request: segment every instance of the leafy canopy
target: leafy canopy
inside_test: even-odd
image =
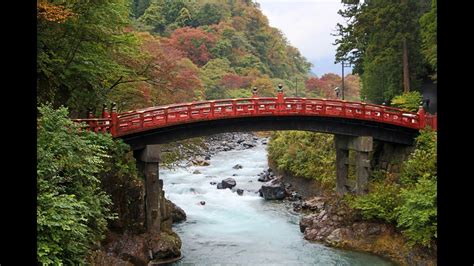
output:
[[[107,221],[115,217],[110,208],[112,203],[109,196],[101,190],[99,174],[107,157],[108,146],[113,143],[111,136],[104,134],[97,134],[80,130],[80,126],[68,119],[68,110],[62,106],[57,111],[46,105],[38,108],[39,114],[37,129],[37,230],[37,259],[42,264],[83,264],[88,249],[102,239],[107,228]]]

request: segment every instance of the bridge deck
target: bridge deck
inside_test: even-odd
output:
[[[289,116],[309,116],[332,117],[371,121],[386,124],[390,124],[406,128],[421,129],[430,126],[436,130],[437,126],[436,116],[426,114],[422,108],[416,113],[403,111],[401,109],[366,103],[312,98],[283,97],[281,93],[276,97],[262,97],[215,100],[159,106],[126,112],[118,114],[113,110],[110,114],[104,110],[102,118],[76,119],[75,121],[87,123],[90,130],[105,132],[110,132],[115,138],[159,128],[163,128],[183,124],[205,121],[244,117]]]

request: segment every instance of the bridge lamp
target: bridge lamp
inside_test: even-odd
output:
[[[334,90],[336,94],[336,98],[339,98],[340,88],[338,87],[337,86]]]
[[[253,95],[253,96],[257,96],[257,87],[253,87],[252,91]]]
[[[281,93],[283,92],[283,88],[282,90],[283,86],[280,82],[278,85],[278,92]]]

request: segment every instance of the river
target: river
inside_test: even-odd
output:
[[[194,166],[172,170],[160,169],[160,178],[163,179],[166,197],[182,208],[187,213],[187,221],[173,226],[174,230],[179,234],[183,242],[182,249],[183,259],[172,265],[201,265],[205,264],[246,265],[394,265],[381,258],[363,253],[330,248],[323,245],[306,241],[299,229],[299,215],[288,208],[281,201],[266,201],[258,195],[257,191],[263,183],[257,181],[258,174],[268,167],[266,146],[259,141],[257,146],[244,150],[233,150],[218,153],[211,158],[209,166]],[[237,184],[235,188],[240,188],[245,191],[241,197],[229,189],[219,190],[209,182],[218,182],[227,177],[235,178]],[[243,165],[243,169],[232,169],[235,164]],[[201,174],[192,174],[197,169]],[[205,205],[198,204],[205,200]]]

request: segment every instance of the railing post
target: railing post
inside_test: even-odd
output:
[[[284,99],[283,89],[283,85],[280,83],[278,86],[277,103],[277,110],[278,112],[282,112],[283,111]]]
[[[105,119],[109,119],[110,117],[110,113],[109,115],[107,108],[107,106],[104,102],[102,110],[102,118]],[[108,121],[104,121],[101,131],[105,133],[106,131],[107,133],[107,127],[109,126],[110,122]]]
[[[111,123],[110,132],[114,137],[118,132],[118,117],[116,104],[117,103],[113,102],[111,108],[111,113],[110,115],[111,119]]]
[[[257,88],[255,87],[253,87],[252,92],[252,98],[257,98],[258,97],[257,92]]]
[[[97,121],[93,120],[92,120],[88,122],[89,126],[91,130],[91,131],[96,132],[97,132]],[[92,108],[88,108],[88,114],[87,118],[90,119],[96,118],[95,117],[93,113]]]
[[[214,100],[213,102],[212,100],[210,103],[210,117],[213,118],[214,118],[215,104]]]
[[[301,105],[302,107],[302,114],[306,114],[306,98],[303,98],[302,101]]]
[[[232,107],[233,115],[236,116],[237,112],[237,102],[234,98],[232,101]]]
[[[102,114],[102,118],[106,118],[104,119],[110,118],[110,115],[108,111],[107,106],[106,104],[103,104]]]
[[[422,129],[426,127],[426,113],[422,105],[420,105],[419,108],[418,113],[417,111],[419,122],[419,128]]]

